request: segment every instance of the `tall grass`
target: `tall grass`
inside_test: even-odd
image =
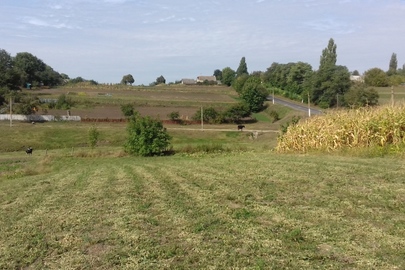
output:
[[[375,108],[363,108],[355,110],[342,110],[330,112],[324,116],[313,117],[305,121],[289,127],[287,131],[283,136],[279,137],[277,148],[278,152],[307,152],[312,150],[331,151],[347,148],[387,147],[388,146],[401,147],[405,140],[405,107],[402,105],[393,107],[386,106]]]

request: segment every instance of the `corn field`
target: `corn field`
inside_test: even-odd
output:
[[[279,137],[277,147],[277,152],[301,152],[305,153],[312,150],[321,151],[333,151],[345,148],[363,148],[377,146],[384,147],[390,145],[398,146],[404,143],[405,139],[405,105],[399,105],[394,107],[385,106],[376,108],[369,107],[352,110],[341,110],[332,112],[322,116],[310,118],[305,121],[288,127],[286,133]]]

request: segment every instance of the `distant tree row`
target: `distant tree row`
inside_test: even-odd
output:
[[[12,57],[8,52],[3,49],[0,49],[0,87],[12,90],[18,89],[20,87],[53,86],[62,84],[67,75],[58,73],[40,59],[30,53],[26,52],[17,53],[15,57]]]
[[[255,89],[259,86],[252,87],[252,80],[258,85],[263,84],[268,91],[274,91],[288,98],[300,100],[304,102],[311,102],[323,108],[328,108],[340,106],[357,106],[374,105],[378,104],[378,94],[376,90],[370,87],[397,85],[405,82],[405,64],[402,69],[397,69],[397,61],[396,54],[393,53],[389,64],[389,68],[387,72],[377,68],[373,68],[365,72],[361,80],[356,82],[350,79],[351,75],[360,75],[358,71],[350,73],[346,66],[336,65],[337,59],[337,46],[332,38],[330,39],[327,46],[322,52],[320,59],[320,64],[318,70],[314,70],[310,64],[302,62],[282,64],[278,63],[272,63],[270,67],[264,72],[258,71],[248,74],[246,60],[243,56],[236,71],[229,67],[225,67],[223,70],[215,69],[213,75],[225,85],[232,86],[239,94],[242,99],[249,103],[253,100],[259,100],[252,97],[248,98],[252,92],[246,89]],[[256,110],[259,106],[251,106],[250,108]]]

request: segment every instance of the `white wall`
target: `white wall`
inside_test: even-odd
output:
[[[32,122],[32,121],[36,122],[51,121],[81,121],[81,117],[79,116],[64,116],[56,117],[52,115],[28,115],[12,114],[12,120],[19,121],[27,121]],[[10,114],[0,114],[0,121],[3,120],[10,120]]]

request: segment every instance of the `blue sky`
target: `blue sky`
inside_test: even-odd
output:
[[[149,84],[162,74],[168,83],[185,78],[195,78],[200,75],[212,75],[215,69],[230,67],[236,70],[241,58],[245,57],[249,72],[266,70],[274,62],[283,63],[303,61],[311,64],[314,69],[318,69],[320,56],[331,37],[337,45],[338,64],[347,66],[350,71],[357,70],[361,73],[375,66],[387,71],[392,53],[397,53],[398,68],[405,64],[405,0],[225,0],[207,1],[174,0],[168,1],[154,0],[2,0],[0,6],[0,46],[13,56],[19,52],[30,52],[59,72],[67,74],[72,78],[80,76],[86,79],[93,79],[101,83],[118,83],[125,74],[133,74],[136,84]]]

